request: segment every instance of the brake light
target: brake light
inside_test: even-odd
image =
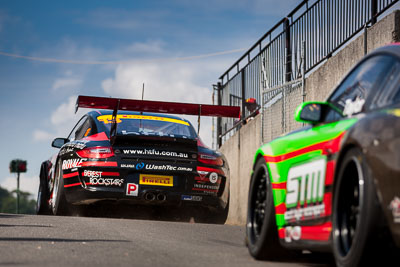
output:
[[[220,157],[212,156],[214,155],[204,154],[199,154],[198,161],[206,164],[211,165],[221,166],[223,165],[223,161]]]
[[[113,147],[101,147],[100,146],[96,147],[86,148],[79,151],[77,151],[77,153],[80,157],[85,158],[108,158],[114,156],[114,152],[112,148]]]

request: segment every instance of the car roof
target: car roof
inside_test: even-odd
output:
[[[118,111],[118,113],[116,114],[122,115],[120,114],[127,115],[139,115],[152,116],[168,118],[180,120],[187,122],[189,122],[189,121],[181,117],[167,114],[157,113],[140,112],[130,111]],[[95,110],[87,113],[87,115],[93,118],[97,118],[98,116],[105,115],[112,115],[113,111],[109,110]]]

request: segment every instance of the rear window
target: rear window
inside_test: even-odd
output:
[[[176,137],[185,138],[189,138],[194,139],[196,136],[195,132],[191,125],[187,122],[183,120],[171,118],[155,116],[146,115],[124,114],[118,114],[116,119],[117,125],[117,134],[124,135],[146,135]],[[97,117],[98,122],[105,127],[106,127],[109,132],[111,127],[112,121],[112,115],[102,115]]]

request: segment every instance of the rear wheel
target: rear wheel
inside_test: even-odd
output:
[[[359,266],[365,262],[369,256],[374,254],[372,250],[373,240],[376,236],[379,213],[379,205],[376,194],[372,175],[363,155],[359,149],[352,149],[344,156],[334,190],[332,231],[333,239],[333,250],[337,266]]]
[[[266,165],[264,158],[260,158],[257,162],[252,176],[249,193],[247,218],[246,233],[246,242],[249,252],[254,258],[262,260],[270,259],[276,259],[282,257],[285,253],[279,242],[276,223],[272,189]]]
[[[68,208],[64,190],[64,185],[61,160],[59,159],[57,162],[56,168],[56,172],[54,180],[53,199],[52,197],[51,205],[52,213],[55,215],[69,215]]]

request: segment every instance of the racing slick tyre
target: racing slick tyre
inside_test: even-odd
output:
[[[61,160],[59,159],[56,166],[56,170],[54,181],[53,195],[52,199],[51,204],[52,213],[55,215],[69,215],[69,211],[65,195],[64,189],[64,185]]]
[[[257,162],[251,179],[249,193],[246,232],[246,244],[250,253],[255,259],[262,260],[270,260],[279,259],[285,256],[287,252],[280,246],[276,223],[274,205],[271,184],[266,164],[264,158],[260,158]]]
[[[49,215],[52,213],[48,203],[49,197],[49,192],[47,180],[46,175],[46,165],[42,164],[40,173],[39,177],[40,181],[36,205],[36,214],[41,215]]]
[[[349,151],[344,157],[339,170],[334,190],[333,203],[332,233],[333,247],[333,252],[337,266],[359,266],[367,263],[368,257],[376,254],[372,251],[375,241],[379,217],[380,217],[379,204],[376,193],[372,174],[360,149],[354,148]]]

